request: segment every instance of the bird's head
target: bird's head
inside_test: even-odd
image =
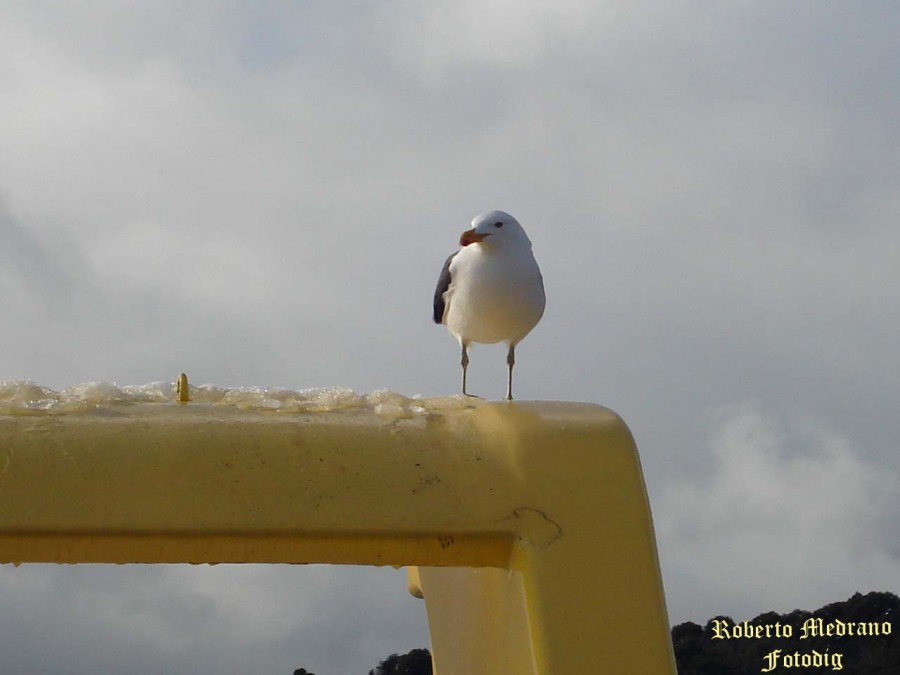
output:
[[[514,217],[502,211],[491,211],[475,217],[472,221],[472,227],[460,236],[460,245],[464,247],[472,244],[481,243],[491,246],[513,244],[532,246],[530,240],[522,227]]]

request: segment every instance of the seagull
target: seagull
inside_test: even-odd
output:
[[[515,347],[538,323],[544,312],[545,296],[541,272],[532,252],[532,244],[523,228],[513,216],[502,211],[491,211],[474,217],[469,230],[460,236],[460,249],[448,257],[441,272],[434,295],[434,323],[443,323],[461,345],[462,394],[466,396],[466,374],[469,361],[467,349],[472,342],[487,344],[505,342],[508,346],[507,362],[508,366],[507,400],[512,400],[512,373],[515,360]]]

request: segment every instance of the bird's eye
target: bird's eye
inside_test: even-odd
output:
[[[496,228],[500,228],[503,226],[503,222],[501,221],[499,221],[494,223],[494,227]]]

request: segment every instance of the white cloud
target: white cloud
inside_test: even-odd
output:
[[[419,72],[432,70],[439,73],[454,66],[520,66],[539,61],[553,41],[585,36],[588,25],[597,26],[596,20],[608,6],[621,4],[616,2],[598,4],[583,1],[563,3],[533,2],[516,2],[512,0],[466,0],[462,2],[440,2],[423,5],[409,4],[409,22],[402,33],[397,35],[396,57]]]
[[[900,476],[863,460],[848,440],[817,418],[796,415],[786,420],[762,413],[757,405],[725,410],[710,441],[708,466],[687,480],[668,486],[654,505],[671,611],[675,620],[702,620],[719,612],[746,619],[768,610],[812,609],[860,591],[888,589],[900,573],[900,561],[887,543],[897,532],[893,516],[899,507],[895,488]]]

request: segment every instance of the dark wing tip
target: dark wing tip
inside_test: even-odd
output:
[[[456,254],[456,251],[446,259],[438,280],[434,295],[433,308],[433,319],[434,323],[439,324],[443,323],[443,318],[446,307],[444,295],[450,286],[451,281],[450,264],[453,258]]]

